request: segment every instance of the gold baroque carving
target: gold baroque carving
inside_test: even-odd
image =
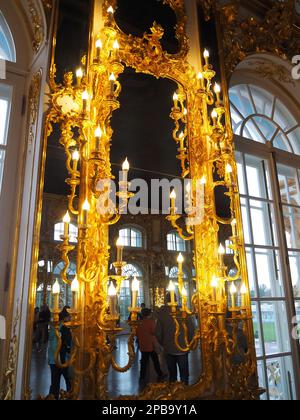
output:
[[[239,63],[251,54],[268,52],[285,59],[299,53],[300,45],[300,40],[296,38],[294,31],[295,13],[293,0],[285,0],[281,2],[276,2],[272,8],[268,10],[262,20],[252,17],[242,21],[238,20],[238,12],[240,4],[240,0],[233,0],[230,4],[219,8],[221,12],[221,26],[223,33],[223,41],[226,72],[229,77]]]
[[[29,92],[29,103],[28,116],[29,126],[28,141],[28,145],[31,146],[34,140],[34,128],[36,123],[39,106],[40,95],[41,81],[42,73],[40,69],[33,77],[30,85]]]
[[[256,60],[258,61],[249,62],[250,67],[251,66],[255,66],[255,71],[264,78],[271,80],[278,80],[279,82],[291,84],[294,86],[296,86],[295,80],[291,77],[287,71],[287,69],[282,65]]]
[[[8,359],[7,366],[6,370],[4,374],[3,389],[1,399],[6,400],[13,400],[16,380],[16,370],[17,360],[18,344],[19,342],[17,333],[17,329],[20,318],[19,300],[18,299],[15,317],[13,323],[13,328],[12,337],[10,341],[10,347]]]
[[[43,41],[45,34],[45,30],[44,30],[42,17],[37,8],[33,0],[27,0],[29,13],[30,14],[31,24],[33,32],[33,37],[32,44],[33,50],[36,54],[38,52]],[[44,4],[49,2],[44,1]]]

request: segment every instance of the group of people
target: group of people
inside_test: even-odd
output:
[[[189,367],[188,352],[180,351],[176,345],[175,340],[175,324],[171,313],[171,309],[169,305],[170,301],[170,294],[166,295],[166,304],[158,310],[155,316],[150,309],[143,307],[141,313],[141,318],[137,330],[137,337],[139,349],[141,353],[140,386],[143,387],[147,384],[147,377],[149,373],[149,363],[151,358],[157,375],[158,382],[166,380],[168,376],[163,373],[159,359],[159,355],[163,353],[167,364],[169,381],[174,382],[178,381],[178,376],[177,372],[179,368],[180,380],[188,385],[189,381]],[[187,324],[188,338],[191,342],[195,331],[195,325],[192,317],[187,317]],[[178,340],[179,345],[182,349],[186,347],[182,325],[180,325],[180,330]]]

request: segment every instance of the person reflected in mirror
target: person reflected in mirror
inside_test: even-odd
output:
[[[51,384],[49,392],[50,395],[53,395],[56,400],[59,400],[60,390],[61,376],[63,376],[65,381],[67,392],[71,392],[71,381],[70,376],[69,367],[62,368],[56,365],[55,355],[57,350],[58,344],[58,340],[54,326],[51,326],[49,333],[48,359],[48,363],[50,367],[51,373]],[[64,324],[70,321],[70,314],[68,313],[65,307],[59,316],[60,324],[59,331],[62,343],[61,344],[61,348],[59,356],[59,363],[63,365],[68,361],[70,356],[72,344],[72,337],[70,329]]]
[[[177,382],[177,368],[179,368],[180,378],[181,381],[188,385],[189,381],[189,352],[183,352],[178,349],[175,343],[175,324],[171,314],[171,307],[168,305],[171,301],[171,296],[169,291],[166,296],[166,304],[160,308],[157,314],[156,336],[160,344],[163,348],[169,373],[169,382]],[[189,316],[186,321],[187,325],[189,342],[191,341],[195,332],[195,324],[193,318]],[[184,349],[186,346],[182,324],[180,324],[180,331],[178,339],[179,345]]]
[[[39,314],[38,327],[38,351],[40,352],[46,349],[48,341],[48,335],[49,325],[51,318],[51,312],[48,306],[47,305],[43,305]]]
[[[33,327],[33,349],[38,349],[39,341],[39,330],[38,325],[40,308],[38,307],[37,306],[34,310]]]
[[[158,343],[155,334],[156,327],[156,323],[152,316],[152,311],[147,308],[143,308],[141,312],[142,319],[139,323],[137,330],[137,336],[139,345],[139,349],[142,355],[141,359],[140,380],[140,385],[142,388],[146,386],[149,375],[150,358],[151,358],[157,375],[157,381],[162,382],[165,378],[160,365],[158,354]]]

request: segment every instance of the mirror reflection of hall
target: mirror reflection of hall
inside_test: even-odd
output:
[[[190,0],[174,1],[138,0],[23,0],[10,4],[5,0],[0,1],[0,399],[135,399],[232,399],[299,400],[300,392],[299,310],[300,306],[300,241],[299,220],[300,198],[300,159],[299,70],[293,60],[299,45],[299,5],[294,0],[237,2]],[[102,200],[108,178],[113,181],[117,192]],[[195,223],[193,210],[204,219]],[[159,192],[153,197],[153,180]],[[100,201],[108,213],[100,213]],[[137,187],[138,183],[144,187],[144,195]]]

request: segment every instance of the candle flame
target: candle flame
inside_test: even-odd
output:
[[[63,219],[63,223],[68,223],[69,224],[71,220],[70,217],[68,210]]]
[[[57,295],[55,294],[60,294],[60,286],[58,281],[57,279],[52,288],[52,294]]]
[[[77,275],[72,282],[71,287],[71,291],[75,293],[78,293],[79,291],[79,282],[77,278]]]

